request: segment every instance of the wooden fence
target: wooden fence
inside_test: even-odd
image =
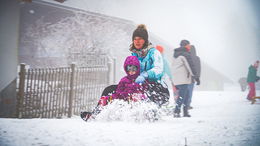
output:
[[[87,110],[89,111],[96,106],[98,100],[104,88],[110,83],[111,65],[109,62],[107,66],[81,67],[76,67],[74,63],[71,67],[39,69],[31,68],[27,69],[25,64],[21,64],[20,67],[19,79],[18,80],[19,84],[17,105],[17,117],[22,118],[55,118],[70,117],[73,115],[79,115],[80,111]]]

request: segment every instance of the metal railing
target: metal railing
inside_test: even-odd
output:
[[[55,118],[70,117],[74,115],[74,114],[79,115],[80,111],[85,110],[90,110],[96,106],[97,102],[100,97],[102,91],[107,85],[111,83],[111,78],[112,64],[107,62],[107,65],[94,66],[90,67],[77,67],[72,63],[70,67],[52,68],[29,68],[27,69],[25,64],[20,64],[20,69],[18,81],[19,83],[17,105],[17,118]]]

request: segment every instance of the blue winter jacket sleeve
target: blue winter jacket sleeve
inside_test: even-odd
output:
[[[156,80],[160,80],[163,74],[163,69],[164,65],[163,67],[164,63],[163,65],[163,59],[160,52],[159,51],[155,49],[153,52],[150,53],[152,54],[148,53],[152,56],[149,56],[152,58],[153,62],[152,68],[148,70],[147,71],[148,75],[148,79]]]
[[[144,57],[139,57],[138,54],[134,53],[132,53],[133,56],[137,56],[140,62],[141,68],[141,72],[146,71],[148,74],[148,80],[151,81],[157,81],[161,80],[161,78],[163,74],[163,66],[164,68],[163,60],[162,56],[160,52],[154,48],[151,48],[148,52],[146,56]]]

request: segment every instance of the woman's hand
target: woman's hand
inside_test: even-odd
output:
[[[144,71],[145,72],[143,72],[136,78],[135,82],[139,84],[140,83],[145,83],[143,82],[147,79],[145,78],[148,78],[148,73]]]

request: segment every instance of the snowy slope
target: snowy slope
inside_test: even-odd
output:
[[[171,116],[165,116],[160,121],[152,123],[146,122],[133,122],[111,121],[107,122],[101,121],[94,121],[87,123],[83,121],[78,117],[70,119],[0,119],[0,145],[7,146],[50,145],[63,145],[68,146],[72,145],[100,146],[159,146],[177,146],[175,145],[185,146],[185,137],[189,146],[227,146],[260,146],[260,101],[253,105],[245,100],[246,92],[195,92],[193,103],[194,108],[191,112],[192,118],[185,118],[175,119]]]

